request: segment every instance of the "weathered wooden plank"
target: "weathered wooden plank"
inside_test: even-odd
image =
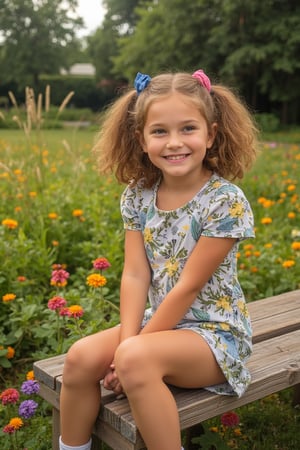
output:
[[[35,378],[46,385],[51,389],[55,389],[55,381],[57,376],[63,374],[63,367],[64,363],[65,355],[60,355],[58,356],[52,357],[42,360],[38,361],[33,364],[34,374],[35,372]]]

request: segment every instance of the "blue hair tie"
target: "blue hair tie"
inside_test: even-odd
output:
[[[147,87],[151,80],[151,78],[149,75],[138,72],[134,81],[134,86],[136,90],[138,95]]]

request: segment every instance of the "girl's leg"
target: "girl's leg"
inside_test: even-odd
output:
[[[78,446],[87,443],[90,438],[93,425],[99,411],[101,396],[100,386],[99,382],[103,378],[113,359],[115,351],[119,343],[119,327],[115,327],[81,339],[72,346],[67,354],[64,367],[62,388],[60,398],[61,436],[63,443],[72,446]]]
[[[179,420],[177,408],[174,398],[166,384],[169,383],[181,387],[189,388],[202,387],[220,383],[224,381],[224,377],[209,347],[202,337],[189,330],[173,330],[141,335],[130,338],[122,343],[118,348],[115,355],[116,371],[130,404],[133,416],[146,444],[148,450],[181,450]]]

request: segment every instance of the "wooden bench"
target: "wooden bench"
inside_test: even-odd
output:
[[[184,389],[172,388],[178,408],[182,429],[187,429],[206,420],[294,385],[294,403],[300,403],[300,289],[283,294],[249,303],[249,309],[252,320],[254,349],[248,365],[252,376],[252,382],[245,394],[240,398],[213,394],[203,389]],[[107,391],[103,390],[103,402],[94,427],[93,444],[93,449],[101,449],[100,442],[104,442],[114,450],[140,450],[146,448],[135,424],[126,398],[119,398]],[[59,422],[59,397],[65,356],[61,355],[43,360],[34,363],[34,374],[40,385],[40,396],[51,404],[53,408],[53,439],[52,450],[58,450]]]

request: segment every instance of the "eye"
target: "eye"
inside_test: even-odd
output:
[[[152,130],[151,133],[151,134],[156,135],[162,135],[166,133],[166,130],[162,128],[156,128]]]
[[[194,125],[186,125],[185,127],[184,125],[183,132],[187,132],[187,133],[195,130],[196,128],[196,126]]]

